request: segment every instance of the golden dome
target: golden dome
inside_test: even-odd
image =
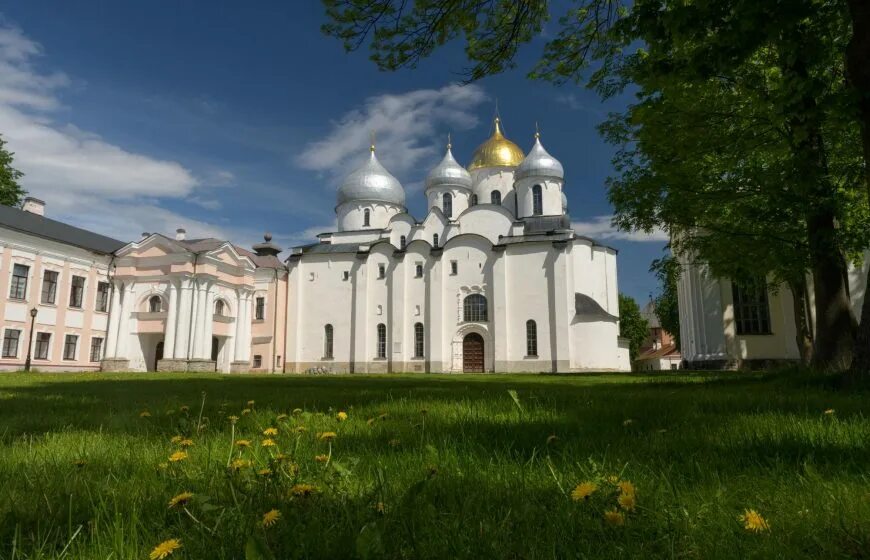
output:
[[[468,167],[469,171],[482,168],[497,167],[515,167],[519,165],[525,157],[524,153],[516,144],[504,137],[501,130],[500,124],[500,120],[497,116],[494,121],[494,131],[491,137],[479,146],[475,151],[471,162]]]

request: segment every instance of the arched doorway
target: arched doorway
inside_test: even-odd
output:
[[[152,371],[157,371],[159,362],[163,359],[164,351],[164,341],[161,341],[157,343],[155,350],[155,355],[153,367]]]
[[[485,354],[484,349],[484,340],[482,336],[475,331],[466,335],[463,339],[462,347],[463,363],[463,372],[483,372],[485,365],[484,358]]]
[[[211,360],[216,362],[218,358],[220,348],[219,339],[216,337],[212,337],[211,352]]]

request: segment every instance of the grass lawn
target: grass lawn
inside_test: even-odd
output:
[[[0,558],[147,558],[157,544],[177,537],[182,545],[167,558],[477,558],[868,558],[870,548],[870,394],[838,392],[824,379],[790,375],[733,374],[540,376],[393,375],[371,376],[233,376],[209,374],[0,374]],[[750,531],[739,518],[749,508],[766,519],[768,530]],[[596,488],[587,498],[572,499],[572,491],[586,481]],[[191,491],[192,498],[170,507],[170,498]],[[264,528],[264,513],[279,511],[273,524]],[[634,501],[629,488],[619,490],[616,481],[632,482]]]

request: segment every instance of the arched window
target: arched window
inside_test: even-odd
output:
[[[225,302],[222,300],[218,299],[215,303],[214,311],[214,315],[219,316],[224,316],[225,308]]]
[[[406,237],[407,236],[404,235],[400,236],[400,248],[401,250],[405,250],[406,246]]]
[[[162,311],[162,300],[160,296],[154,295],[149,300],[149,312],[153,313],[157,313]]]
[[[438,248],[439,246],[439,236],[436,232],[434,235],[433,233],[433,246],[434,248]]]
[[[364,221],[363,226],[365,227],[369,227],[370,225],[370,210],[365,208],[364,213]]]
[[[528,320],[526,323],[527,347],[527,356],[537,356],[537,333],[536,322],[533,320]]]
[[[333,358],[333,327],[330,323],[324,326],[324,358]]]
[[[386,338],[386,329],[385,325],[381,323],[377,325],[377,358],[386,358],[386,349],[387,345]]]
[[[471,294],[464,299],[464,321],[483,322],[488,321],[487,301],[486,297],[480,294]]]
[[[501,205],[501,194],[499,190],[495,190],[491,192],[491,203],[494,204]]]
[[[542,189],[541,185],[537,184],[532,187],[533,207],[533,215],[543,215]]]
[[[424,328],[423,324],[418,322],[414,327],[414,358],[424,358]]]
[[[478,196],[477,194],[473,194],[472,196],[471,194],[470,205],[471,206],[476,206],[478,203]]]
[[[443,202],[443,211],[446,217],[451,218],[452,216],[452,195],[449,193],[444,193],[442,198]]]

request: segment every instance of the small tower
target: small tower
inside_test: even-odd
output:
[[[565,213],[567,205],[567,200],[563,198],[562,187],[564,183],[564,172],[562,164],[546,151],[540,141],[540,133],[536,131],[535,136],[535,142],[529,153],[516,169],[514,187],[517,194],[517,200],[518,218],[522,219],[537,216],[559,216]]]
[[[406,211],[405,204],[405,192],[400,182],[381,165],[375,154],[374,138],[372,140],[368,161],[345,178],[338,190],[336,212],[339,231],[350,231],[376,229],[383,229],[387,227],[392,216]]]
[[[472,160],[468,167],[473,183],[473,195],[477,197],[478,204],[495,203],[507,208],[511,212],[515,212],[515,198],[513,190],[515,168],[523,161],[524,155],[521,149],[513,142],[503,135],[500,117],[495,117],[493,124],[493,134],[475,150]]]
[[[454,219],[461,213],[468,208],[470,204],[472,181],[470,173],[457,162],[452,155],[450,140],[448,136],[448,142],[445,156],[439,164],[431,170],[426,179],[425,193],[429,210],[438,207],[448,219]]]
[[[259,256],[277,256],[282,251],[281,247],[273,243],[272,242],[272,234],[267,232],[264,235],[264,242],[253,245],[254,252]]]

